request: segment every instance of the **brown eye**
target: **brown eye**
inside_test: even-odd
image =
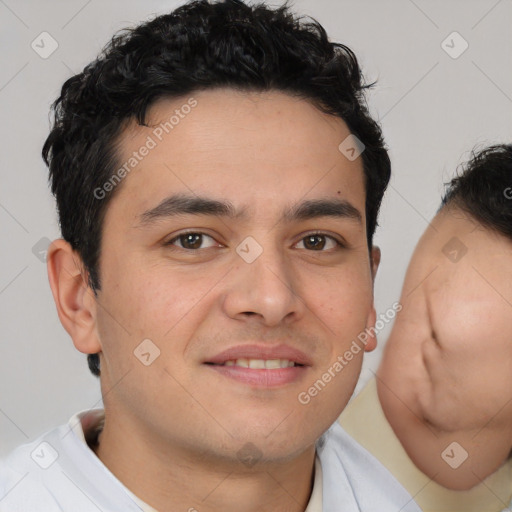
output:
[[[195,232],[190,232],[178,235],[164,245],[171,246],[176,245],[182,249],[191,250],[198,250],[204,248],[215,246],[215,242],[213,238],[203,233]],[[202,246],[209,239],[212,243],[206,247]]]
[[[309,249],[320,250],[324,248],[326,243],[325,237],[320,235],[311,235],[304,238],[304,243],[305,247]]]
[[[305,249],[316,251],[322,251],[333,248],[342,247],[342,244],[332,237],[324,234],[310,234],[303,238],[299,243],[303,243]]]

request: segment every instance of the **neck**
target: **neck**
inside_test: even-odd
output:
[[[135,495],[160,512],[173,512],[177,510],[208,512],[221,510],[226,512],[243,510],[249,512],[268,512],[279,510],[302,512],[306,509],[312,490],[314,475],[315,450],[314,445],[292,460],[258,464],[241,472],[239,460],[223,462],[208,460],[204,455],[191,453],[179,447],[148,442],[148,435],[132,427],[126,428],[112,423],[112,418],[108,418],[96,444],[92,448],[104,465]]]

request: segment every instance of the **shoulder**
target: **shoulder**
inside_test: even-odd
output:
[[[87,445],[83,428],[88,433],[97,423],[98,415],[94,410],[75,414],[68,423],[52,429],[34,440],[18,447],[5,458],[0,460],[0,512],[88,512],[107,511],[140,512],[140,508],[126,488],[107,468]]]
[[[33,440],[18,446],[6,456],[0,459],[0,512],[30,512],[34,511],[55,512],[71,509],[76,512],[90,509],[90,500],[88,509],[80,504],[86,497],[80,489],[84,480],[88,482],[92,479],[91,475],[98,473],[98,463],[92,455],[84,440],[81,421],[82,412],[74,415],[67,423],[49,430]],[[70,502],[76,504],[69,507]]]
[[[43,510],[47,512],[62,512],[60,508],[54,499],[52,493],[44,486],[43,469],[39,464],[46,465],[54,455],[50,450],[50,446],[44,443],[45,434],[33,441],[19,446],[0,460],[0,512],[25,512],[33,510]]]

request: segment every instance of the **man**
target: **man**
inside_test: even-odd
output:
[[[355,352],[345,366],[340,363],[359,333],[374,325],[373,284],[380,252],[371,245],[381,199],[389,179],[390,165],[379,128],[366,111],[358,62],[349,48],[329,42],[321,25],[296,20],[286,8],[249,7],[237,0],[215,3],[193,2],[113,39],[100,58],[65,83],[55,106],[56,121],[43,149],[58,207],[63,239],[54,241],[48,253],[49,279],[60,319],[78,350],[89,355],[90,369],[100,377],[105,410],[82,411],[61,427],[14,451],[1,466],[1,511],[113,510],[206,511],[419,511],[411,497],[378,461],[353,441],[335,422],[353,392],[362,364],[362,351]],[[316,395],[314,382],[332,380]],[[297,398],[304,392],[315,396],[305,404]],[[370,338],[365,349],[372,350],[376,341]]]
[[[512,145],[498,145],[477,153],[458,176],[451,181],[439,211],[420,240],[409,265],[400,301],[402,308],[397,315],[377,376],[350,405],[340,418],[341,425],[387,466],[406,488],[424,511],[500,511],[509,503],[512,493],[512,461],[508,458],[512,445],[512,326],[511,322],[512,274]],[[366,410],[365,425],[360,421]]]

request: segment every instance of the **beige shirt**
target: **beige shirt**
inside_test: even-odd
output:
[[[104,421],[104,415],[101,410],[97,409],[92,411],[83,411],[75,415],[69,422],[73,425],[72,429],[76,435],[83,443],[87,445],[86,438],[94,438],[97,434],[98,429],[101,429]],[[311,497],[305,512],[322,512],[322,471],[320,461],[317,455],[315,462],[315,471],[314,482]],[[137,505],[141,508],[142,512],[159,512],[141,500],[125,487],[126,491]],[[86,414],[88,414],[87,422],[87,428],[84,433],[83,419]],[[91,450],[92,455],[96,458],[96,454]],[[92,433],[96,431],[96,434]]]
[[[468,491],[456,491],[447,489],[432,481],[416,467],[406,453],[385,417],[378,399],[376,382],[373,378],[349,404],[340,417],[339,422],[346,431],[350,435],[371,453],[386,467],[414,498],[417,503],[424,512],[499,512],[510,503],[512,495],[512,460],[508,460],[501,468],[481,483]]]

